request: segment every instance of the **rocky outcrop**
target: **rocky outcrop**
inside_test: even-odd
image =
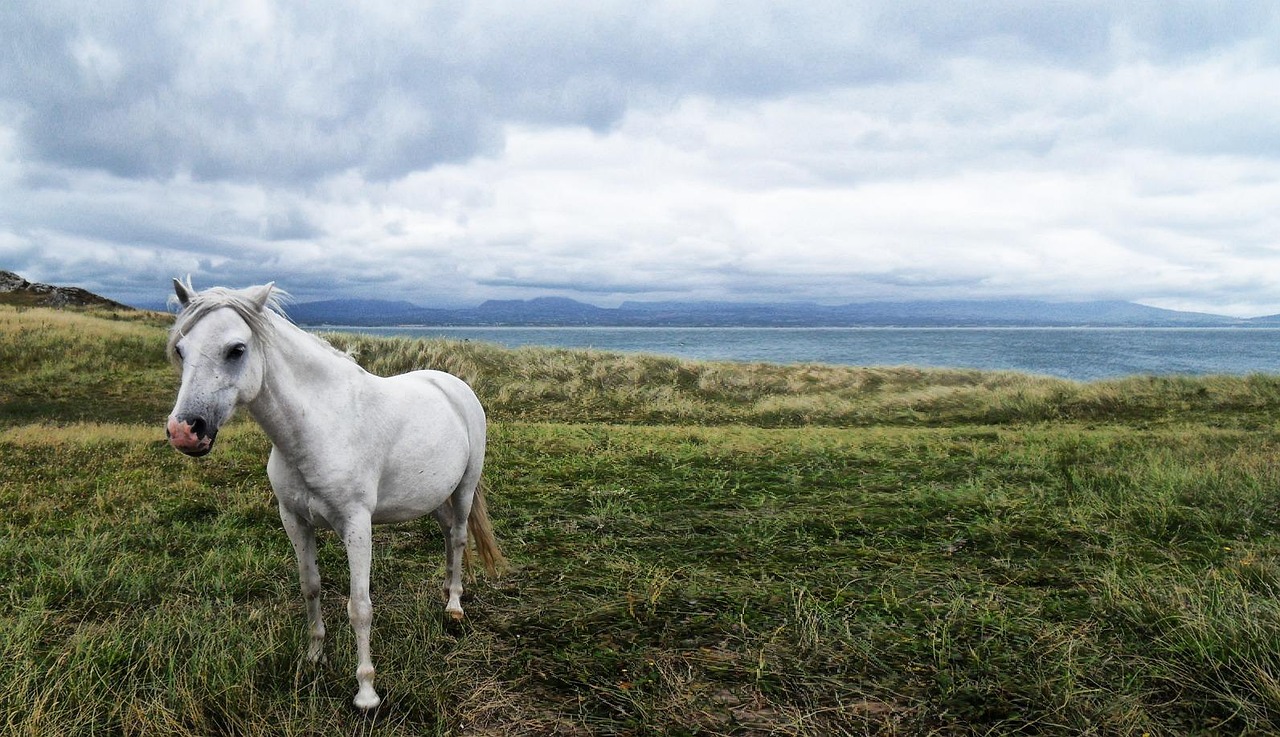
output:
[[[0,270],[0,303],[16,304],[26,306],[89,308],[120,310],[130,310],[135,309],[130,307],[77,287],[62,287],[30,282],[13,272]]]

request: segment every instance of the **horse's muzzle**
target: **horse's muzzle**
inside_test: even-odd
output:
[[[176,449],[190,456],[197,457],[205,455],[210,452],[217,433],[217,429],[210,429],[208,423],[201,417],[180,420],[172,415],[168,421],[166,428],[166,435],[171,445]]]

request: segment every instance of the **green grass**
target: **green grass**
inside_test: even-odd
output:
[[[338,541],[325,535],[320,552],[330,659],[315,667],[303,662],[305,627],[290,548],[278,522],[263,468],[269,441],[247,420],[226,429],[214,454],[194,462],[167,449],[159,426],[175,385],[158,351],[160,331],[87,318],[72,335],[23,327],[34,311],[11,316],[0,352],[42,354],[19,370],[0,368],[0,734],[1086,734],[1268,734],[1280,730],[1280,438],[1273,421],[1278,382],[1268,376],[1128,380],[1086,385],[1009,374],[725,365],[584,352],[505,350],[483,345],[358,339],[361,360],[378,372],[431,364],[471,374],[495,415],[487,467],[491,516],[514,569],[470,585],[463,626],[445,626],[438,591],[443,551],[433,522],[376,530],[374,655],[385,704],[373,720],[352,709],[354,647],[343,609],[347,567]],[[83,387],[74,399],[15,399],[14,381],[32,388],[78,371]],[[79,351],[102,351],[138,384],[102,398],[89,389],[108,382]],[[813,402],[803,414],[777,411]],[[840,396],[847,407],[817,406]]]
[[[105,318],[93,313],[62,311],[44,308],[23,309],[0,305],[0,425],[31,421],[162,422],[172,405],[175,375],[164,359],[164,332],[155,313],[130,313],[121,318]]]

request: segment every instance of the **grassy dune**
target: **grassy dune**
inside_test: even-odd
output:
[[[320,548],[330,659],[317,667],[303,663],[304,623],[289,545],[279,528],[263,468],[268,441],[250,421],[228,428],[212,455],[194,462],[167,449],[159,427],[176,387],[155,326],[33,310],[0,312],[0,732],[4,734],[1171,734],[1268,733],[1280,730],[1280,438],[1274,420],[1280,381],[1271,376],[1149,379],[1080,384],[1014,374],[721,364],[587,352],[498,348],[481,344],[331,336],[376,373],[428,366],[453,370],[474,383],[495,418],[487,472],[494,525],[515,568],[500,579],[476,579],[466,597],[467,623],[446,627],[437,591],[443,552],[433,523],[379,528],[374,543],[375,660],[386,703],[373,720],[353,712],[353,648],[343,609],[346,574],[341,546],[329,535]]]
[[[1269,427],[1280,404],[1280,376],[1138,377],[1085,384],[1017,373],[887,367],[858,367],[700,362],[660,356],[543,348],[507,349],[482,342],[388,338],[332,333],[324,336],[374,373],[386,375],[427,367],[449,371],[471,382],[495,421],[787,427],[952,426],[961,424],[1000,425],[1056,422],[1166,424],[1185,422],[1252,428]],[[163,315],[97,315],[41,309],[0,307],[0,426],[20,422],[162,422],[172,404],[176,378],[163,357]]]

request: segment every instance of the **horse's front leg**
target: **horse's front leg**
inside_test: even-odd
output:
[[[309,637],[307,656],[308,660],[314,663],[321,659],[326,631],[322,620],[320,594],[321,584],[316,558],[316,540],[315,529],[310,523],[287,510],[281,505],[280,515],[287,534],[294,548],[298,566],[300,584],[307,612]]]
[[[372,606],[369,587],[372,552],[372,534],[370,513],[361,511],[347,519],[341,532],[347,552],[350,574],[350,598],[348,604],[348,613],[356,639],[358,662],[356,674],[359,689],[353,701],[357,707],[363,710],[369,710],[379,706],[381,699],[373,687],[374,669],[371,658],[370,635],[372,620]]]

